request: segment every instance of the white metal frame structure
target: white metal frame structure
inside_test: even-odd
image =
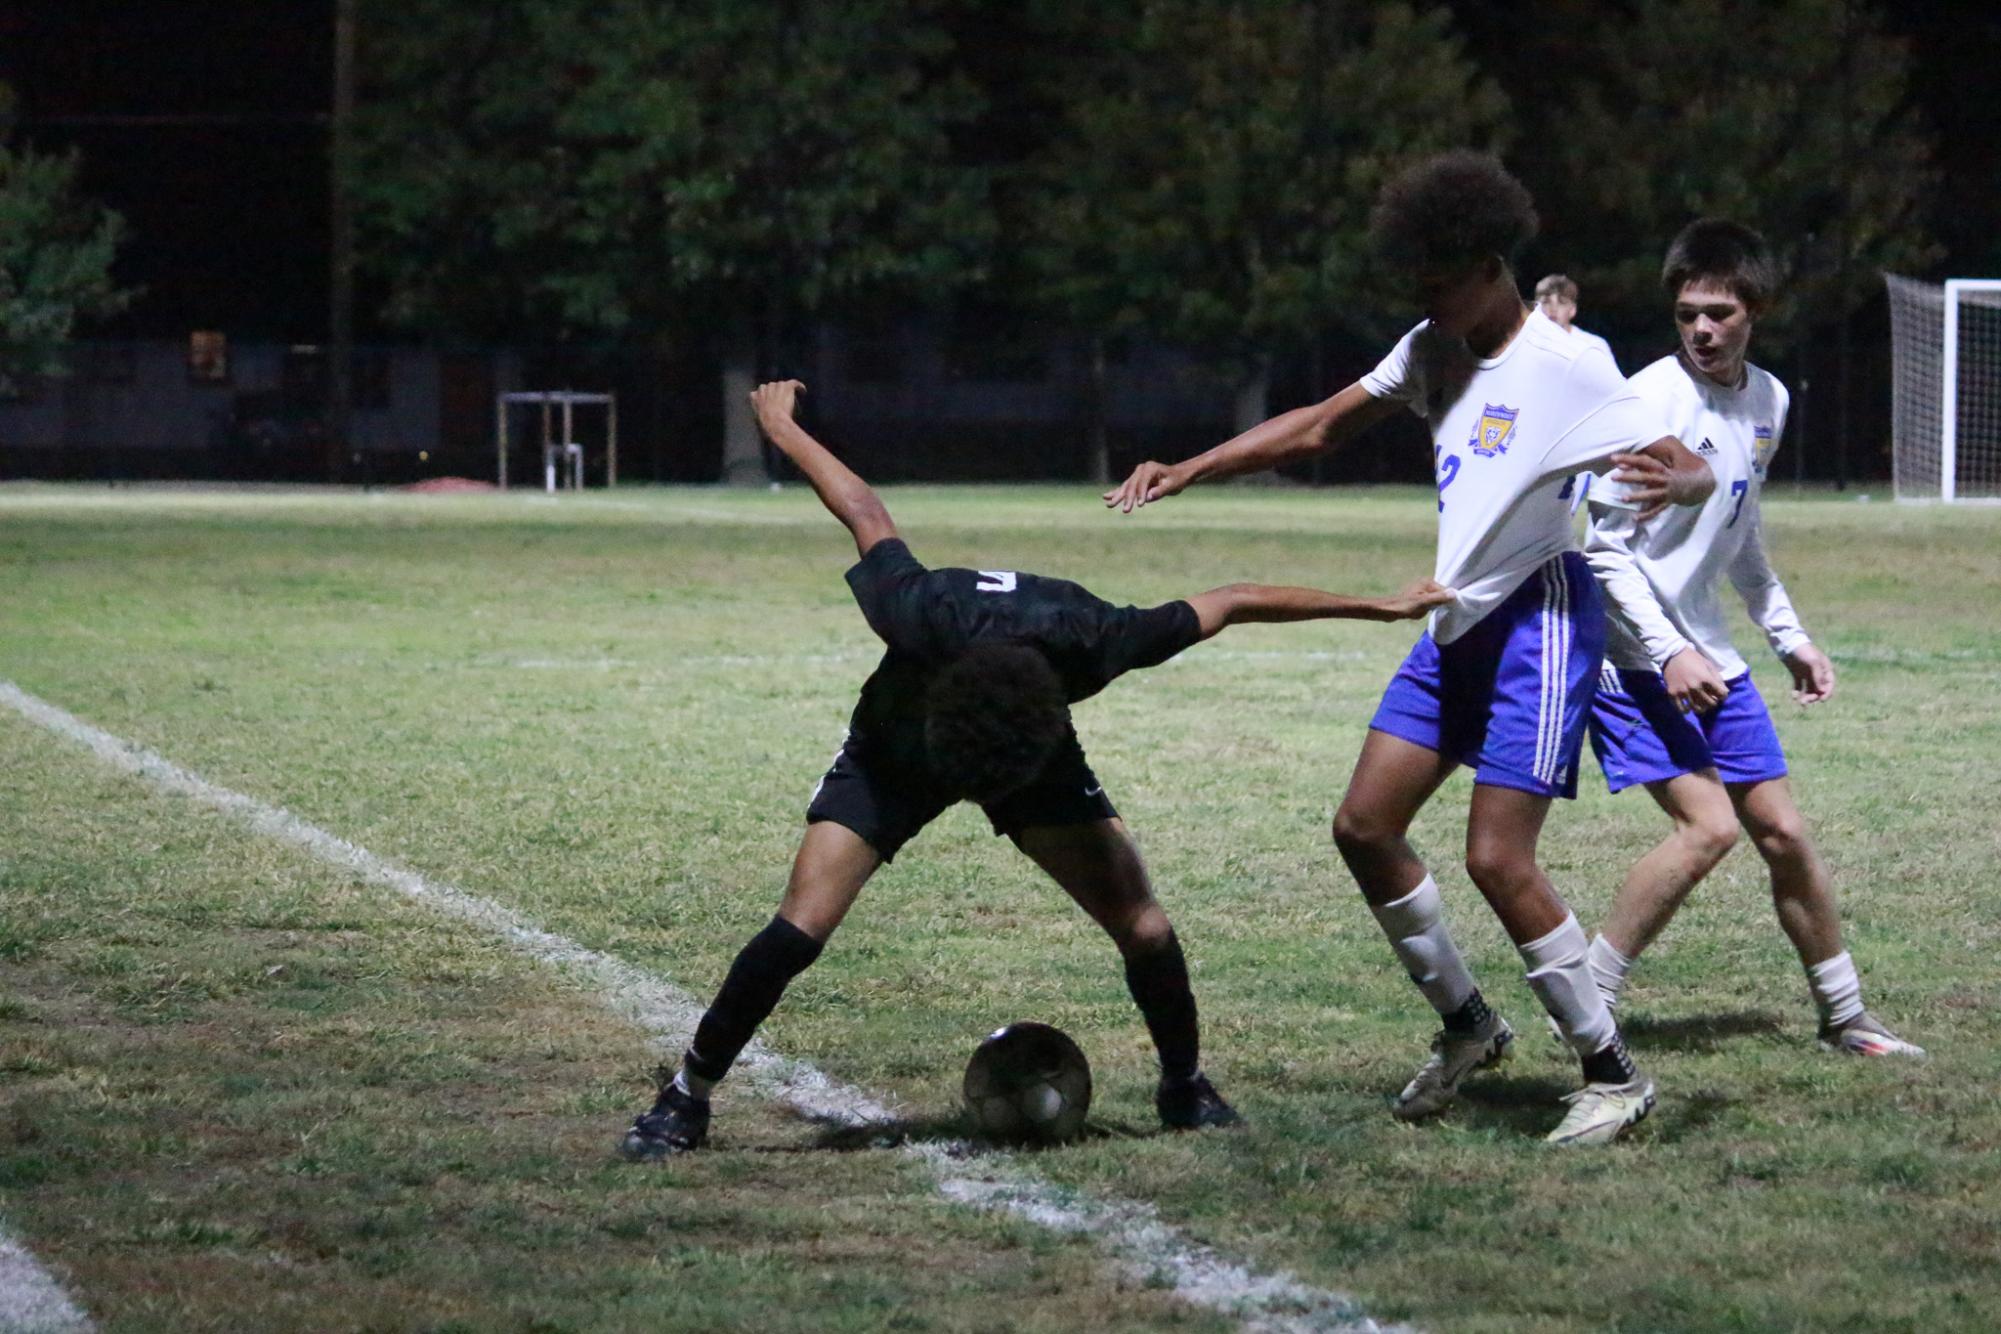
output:
[[[2001,293],[2001,279],[1950,279],[1944,285],[1944,317],[1941,410],[1940,477],[1942,501],[1951,502],[1957,498],[1958,434],[1959,430],[1958,397],[1960,362],[1960,316],[1962,295],[1969,293]]]
[[[1962,381],[1971,369],[1962,356],[1962,311],[1971,303],[1990,311],[2001,310],[2001,279],[1948,279],[1942,286],[1885,274],[1891,296],[1893,351],[1893,462],[1899,500],[1994,501],[2001,495],[1962,495],[1960,468],[1962,449]],[[2001,404],[1986,413],[1989,418],[2001,413]],[[1998,365],[1987,372],[1991,380],[2001,369]],[[1977,451],[1994,448],[1974,441]]]
[[[508,484],[509,408],[516,405],[539,406],[544,469],[545,491],[554,494],[561,473],[566,470],[570,487],[581,490],[584,448],[575,438],[575,410],[578,406],[602,407],[605,412],[606,468],[607,488],[617,485],[617,417],[615,394],[562,391],[503,392],[496,397],[498,456],[498,486],[504,490]]]

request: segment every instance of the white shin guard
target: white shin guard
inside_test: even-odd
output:
[[[1589,942],[1574,915],[1567,915],[1562,924],[1547,935],[1517,948],[1527,967],[1527,982],[1556,1022],[1566,1041],[1580,1058],[1587,1058],[1609,1046],[1617,1037],[1616,1024],[1588,965]]]
[[[1459,1010],[1476,989],[1468,968],[1442,921],[1442,900],[1433,877],[1427,876],[1412,892],[1388,904],[1370,908],[1410,977],[1441,1017]]]

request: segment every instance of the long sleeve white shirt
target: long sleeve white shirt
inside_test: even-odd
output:
[[[1783,434],[1789,399],[1785,386],[1764,370],[1747,364],[1744,382],[1730,389],[1697,375],[1671,355],[1634,374],[1628,383],[1686,445],[1709,463],[1716,477],[1716,490],[1701,507],[1673,507],[1638,526],[1632,510],[1594,488],[1585,552],[1606,595],[1609,616],[1607,662],[1622,669],[1657,669],[1686,647],[1698,648],[1728,680],[1749,670],[1731,642],[1717,585],[1726,574],[1775,652],[1786,655],[1809,641],[1780,579],[1770,566],[1761,540],[1759,496],[1769,463]]]

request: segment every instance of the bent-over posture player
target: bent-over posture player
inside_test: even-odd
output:
[[[1761,235],[1729,220],[1703,219],[1684,228],[1668,250],[1662,274],[1681,348],[1633,375],[1630,384],[1682,439],[1694,441],[1717,475],[1718,487],[1704,506],[1660,514],[1646,523],[1595,496],[1586,553],[1606,592],[1609,612],[1607,662],[1593,708],[1590,737],[1611,791],[1643,784],[1674,825],[1668,836],[1632,867],[1590,952],[1591,970],[1608,1004],[1614,1005],[1637,956],[1659,935],[1695,885],[1731,851],[1741,825],[1769,867],[1773,906],[1807,973],[1825,1047],[1850,1054],[1923,1056],[1922,1049],[1899,1038],[1864,1007],[1856,966],[1845,948],[1830,879],[1791,792],[1785,758],[1769,712],[1729,634],[1717,582],[1726,575],[1791,676],[1797,702],[1816,705],[1834,693],[1835,668],[1808,636],[1763,548],[1759,497],[1771,458],[1783,436],[1790,397],[1781,381],[1746,359],[1753,328],[1775,293],[1778,269]]]
[[[1292,410],[1181,464],[1144,463],[1105,500],[1128,510],[1207,479],[1272,468],[1327,448],[1402,408],[1426,419],[1434,444],[1438,515],[1436,580],[1456,590],[1388,685],[1333,823],[1335,843],[1402,965],[1443,1021],[1430,1056],[1395,1100],[1395,1115],[1412,1120],[1447,1108],[1466,1074],[1505,1057],[1513,1031],[1486,1003],[1443,922],[1440,890],[1405,836],[1417,812],[1461,763],[1476,769],[1466,834],[1466,869],[1519,950],[1530,985],[1582,1063],[1584,1084],[1548,1140],[1557,1144],[1605,1144],[1653,1106],[1655,1087],[1635,1069],[1585,963],[1589,941],[1537,861],[1537,843],[1553,796],[1570,797],[1605,631],[1596,586],[1577,548],[1567,505],[1577,471],[1612,472],[1644,506],[1697,503],[1714,484],[1708,469],[1665,430],[1624,383],[1609,357],[1588,350],[1524,304],[1511,268],[1538,221],[1527,191],[1491,156],[1457,151],[1421,162],[1389,182],[1376,204],[1371,225],[1382,256],[1423,302],[1429,316],[1399,341],[1374,371],[1322,403]]]
[[[774,444],[797,464],[829,510],[852,532],[861,558],[846,576],[868,625],[887,643],[887,653],[862,688],[845,744],[808,805],[806,830],[778,914],[740,951],[673,1076],[625,1136],[621,1149],[628,1158],[655,1158],[700,1147],[709,1128],[711,1093],[796,975],[813,963],[873,872],[951,803],[972,799],[1108,933],[1124,958],[1126,981],[1153,1038],[1162,1068],[1155,1102],[1163,1124],[1176,1130],[1234,1124],[1241,1119],[1200,1071],[1196,1008],[1182,951],[1133,841],[1085,759],[1067,710],[1127,671],[1157,665],[1230,624],[1338,617],[1389,620],[1414,617],[1448,600],[1449,592],[1426,580],[1391,598],[1355,599],[1309,589],[1236,584],[1151,608],[1113,606],[1071,582],[1006,570],[928,569],[912,555],[875,492],[795,422],[798,381],[762,385],[751,397],[761,425]]]

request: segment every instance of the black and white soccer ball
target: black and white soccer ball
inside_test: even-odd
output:
[[[966,1071],[962,1090],[967,1108],[980,1132],[995,1139],[1017,1142],[1058,1143],[1074,1138],[1083,1127],[1092,1096],[1091,1072],[1083,1052],[1070,1037],[1048,1024],[1018,1021],[992,1033],[976,1049]]]

